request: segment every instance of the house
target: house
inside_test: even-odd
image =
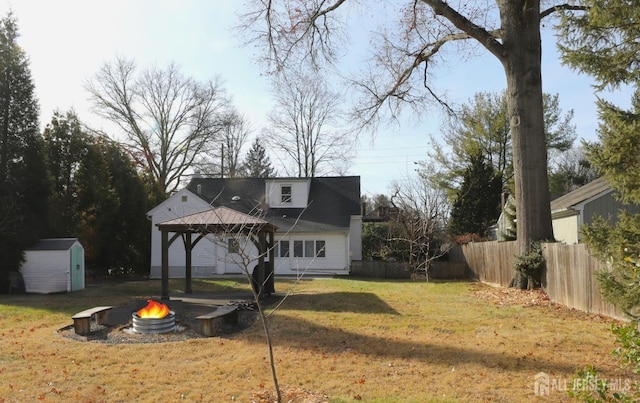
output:
[[[582,241],[580,229],[583,225],[592,223],[595,217],[600,216],[606,219],[613,224],[617,221],[618,214],[622,210],[632,213],[640,213],[640,206],[624,204],[615,198],[613,190],[604,178],[599,178],[575,190],[553,200],[550,204],[554,237],[556,241],[568,244],[576,244]],[[505,240],[499,238],[511,225],[503,211],[497,223],[497,240]],[[514,202],[510,195],[509,202]]]
[[[158,224],[209,211],[222,207],[262,219],[275,227],[274,268],[275,275],[300,275],[304,273],[318,275],[349,275],[351,260],[361,260],[361,243],[362,221],[360,206],[360,178],[356,176],[343,177],[289,178],[210,178],[194,177],[187,186],[147,213],[152,222],[150,278],[161,278],[161,235]],[[191,257],[192,276],[196,278],[207,278],[221,274],[241,274],[244,269],[238,247],[242,248],[251,259],[257,258],[257,249],[249,242],[239,244],[237,234],[209,234],[193,246]],[[185,278],[186,253],[182,242],[174,242],[169,246],[168,261],[168,274],[170,278]]]
[[[20,269],[24,282],[26,292],[45,294],[59,292],[69,292],[85,289],[85,273],[84,248],[76,238],[57,238],[55,239],[43,239],[25,250],[25,260]]]
[[[551,208],[554,236],[557,241],[569,244],[575,244],[582,241],[580,230],[584,224],[591,224],[596,216],[601,216],[613,224],[617,221],[618,214],[622,210],[632,213],[640,213],[640,206],[625,204],[615,198],[613,190],[604,178],[599,178],[575,190],[556,199],[551,202]]]

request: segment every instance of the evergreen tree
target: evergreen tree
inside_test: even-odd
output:
[[[244,163],[244,170],[247,177],[256,177],[265,178],[274,177],[276,173],[275,169],[272,167],[271,162],[267,154],[258,137],[256,137],[251,148],[247,153]]]
[[[488,231],[488,227],[495,222],[500,213],[502,183],[500,175],[496,175],[491,164],[485,164],[482,154],[477,154],[471,157],[471,161],[463,175],[463,181],[452,209],[449,230],[452,235],[475,234],[485,237]]]
[[[579,2],[587,6],[583,12],[567,12],[562,22],[560,49],[563,61],[580,71],[591,75],[596,79],[598,89],[616,88],[623,84],[637,87],[628,111],[601,99],[598,103],[600,125],[598,132],[600,143],[587,146],[587,157],[606,179],[623,202],[640,204],[640,90],[637,85],[640,75],[640,33],[638,29],[640,18],[640,8],[626,1],[616,0],[606,1],[586,0]],[[592,253],[608,263],[612,269],[599,273],[598,279],[605,298],[619,307],[636,320],[640,319],[640,249],[640,214],[621,214],[614,226],[604,218],[583,229],[584,238]]]
[[[479,152],[503,180],[503,190],[513,192],[513,167],[511,129],[507,104],[507,95],[504,91],[500,93],[476,93],[468,103],[462,106],[460,112],[455,119],[451,119],[444,134],[442,144],[431,135],[432,150],[428,152],[429,158],[437,163],[438,169],[434,171],[428,170],[431,181],[446,189],[450,196],[456,194],[467,168],[471,163],[471,158]],[[576,136],[575,127],[571,122],[573,118],[573,110],[564,113],[559,104],[559,96],[545,93],[543,97],[544,126],[547,149],[550,156],[563,154],[571,148]],[[549,165],[553,165],[552,158]]]
[[[104,272],[109,268],[123,267],[141,271],[148,267],[150,230],[146,214],[149,207],[147,190],[130,157],[119,145],[103,137],[92,136],[84,130],[80,121],[72,110],[64,114],[56,112],[44,131],[43,137],[46,145],[49,167],[54,185],[51,193],[47,235],[54,237],[78,237],[84,246],[87,266],[98,272]]]
[[[10,13],[0,20],[0,190],[0,257],[0,283],[6,282],[6,273],[11,270],[17,270],[23,258],[23,248],[40,237],[40,225],[45,217],[49,181],[45,167],[42,143],[38,131],[38,119],[39,107],[36,99],[27,56],[17,42],[19,36],[17,22],[14,16]]]
[[[615,225],[604,219],[597,220],[583,229],[585,241],[594,255],[611,264],[611,271],[603,271],[598,274],[599,285],[606,299],[619,307],[636,320],[640,320],[640,270],[640,214],[621,213]],[[640,92],[635,93],[632,110],[623,110],[603,101],[599,102],[601,123],[599,129],[600,145],[593,144],[588,147],[588,157],[600,170],[623,202],[640,204],[640,146],[637,141],[640,136]]]
[[[149,203],[146,186],[138,174],[134,163],[122,147],[117,143],[102,139],[100,145],[103,150],[109,173],[110,184],[118,199],[117,219],[107,227],[108,236],[100,238],[104,251],[101,263],[102,268],[113,267],[121,267],[134,270],[139,273],[148,271],[150,255],[150,223],[145,213],[153,206]]]
[[[90,140],[88,135],[82,129],[81,124],[74,112],[70,111],[65,114],[56,111],[49,124],[45,127],[43,135],[47,157],[48,167],[52,180],[52,191],[50,197],[47,225],[47,237],[75,237],[78,224],[80,211],[78,207],[76,176],[81,162],[87,152],[87,146]]]

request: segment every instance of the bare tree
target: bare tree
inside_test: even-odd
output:
[[[267,141],[271,148],[282,151],[294,164],[296,177],[313,177],[321,173],[337,173],[343,171],[342,167],[350,160],[353,147],[348,134],[341,126],[339,96],[330,90],[324,81],[319,77],[313,77],[303,74],[293,74],[276,82],[276,93],[275,106],[268,116],[270,127],[265,130]]]
[[[147,172],[160,195],[165,197],[175,191],[183,178],[195,167],[202,163],[215,147],[221,130],[220,114],[229,102],[218,80],[201,83],[182,75],[176,65],[171,64],[164,69],[151,68],[138,75],[134,61],[118,58],[113,62],[104,64],[93,79],[88,81],[85,86],[91,97],[93,111],[114,123],[123,131],[126,147],[139,165]]]
[[[384,15],[372,10],[370,6],[348,10],[352,3],[345,0],[282,0],[256,1],[243,17],[242,24],[253,35],[251,40],[263,42],[267,50],[265,58],[278,73],[300,68],[298,63],[307,62],[317,66],[335,63],[340,55],[337,51],[349,16],[358,17],[358,27],[362,27],[364,17],[371,16],[379,21],[393,21],[394,27],[377,29],[372,41],[371,67],[352,81],[364,96],[364,100],[356,105],[355,113],[364,124],[375,123],[383,112],[388,112],[392,118],[396,118],[401,106],[407,104],[422,113],[430,99],[447,106],[433,87],[429,68],[442,61],[447,49],[466,55],[471,53],[459,51],[466,43],[479,45],[495,57],[503,66],[507,84],[507,109],[512,137],[519,252],[525,253],[533,242],[553,237],[550,208],[542,94],[541,59],[541,21],[558,11],[582,7],[563,3],[542,10],[542,0],[515,0],[477,1],[413,0],[397,6],[385,3]]]
[[[204,174],[210,176],[216,176],[232,178],[242,176],[242,169],[241,152],[251,132],[251,128],[247,119],[237,111],[233,109],[222,114],[219,119],[221,127],[217,144],[217,148],[211,152],[211,161],[199,168],[198,173]]]
[[[447,252],[446,243],[444,238],[449,209],[446,194],[443,190],[430,187],[428,181],[424,178],[417,176],[394,182],[392,186],[393,195],[390,201],[397,211],[390,230],[393,252],[391,254],[400,256],[414,279],[419,272],[425,272],[428,279],[428,272],[432,261],[442,256]]]

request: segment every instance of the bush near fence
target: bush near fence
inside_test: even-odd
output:
[[[603,299],[595,274],[601,270],[608,270],[607,265],[590,255],[585,244],[566,245],[561,243],[543,243],[542,247],[545,260],[545,271],[543,272],[542,287],[551,301],[589,313],[602,315],[625,320],[626,316],[617,308]],[[454,246],[449,255],[452,261],[465,262],[468,266],[472,277],[482,282],[507,288],[514,274],[513,267],[514,256],[517,254],[516,241],[505,242],[489,241]]]

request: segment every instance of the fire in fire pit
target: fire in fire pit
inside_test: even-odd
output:
[[[137,333],[150,334],[168,333],[176,329],[175,320],[175,312],[169,310],[168,306],[153,300],[148,300],[148,305],[145,307],[132,314],[133,331]]]

